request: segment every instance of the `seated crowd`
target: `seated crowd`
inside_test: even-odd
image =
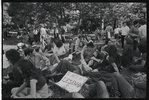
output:
[[[3,84],[3,88],[6,93],[11,91],[12,95],[10,96],[13,98],[45,98],[50,97],[53,93],[48,85],[52,84],[48,82],[49,77],[56,75],[60,75],[64,76],[68,71],[70,71],[80,75],[85,76],[89,78],[85,84],[89,85],[96,84],[93,88],[89,90],[88,94],[90,98],[145,98],[146,96],[146,42],[147,44],[146,38],[142,38],[140,42],[137,44],[137,48],[139,51],[140,56],[139,57],[134,54],[133,45],[133,40],[129,37],[125,37],[124,42],[124,46],[122,50],[122,54],[119,53],[117,46],[112,40],[109,40],[107,44],[96,46],[93,40],[89,38],[85,40],[80,36],[78,36],[75,43],[70,43],[75,45],[71,48],[68,49],[74,49],[69,52],[64,45],[60,40],[56,40],[49,38],[46,39],[47,45],[44,47],[37,45],[33,44],[29,46],[25,45],[21,46],[18,50],[12,49],[5,52],[6,57],[8,60],[12,69],[13,77],[7,81],[5,80]],[[87,98],[80,93],[69,93],[67,94],[60,98]],[[132,73],[131,80],[130,82],[122,72],[127,71]],[[73,62],[75,54],[80,57],[80,64],[74,64]]]

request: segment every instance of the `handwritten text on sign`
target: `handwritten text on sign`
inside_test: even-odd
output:
[[[78,92],[87,80],[88,78],[82,76],[69,71],[68,71],[62,79],[57,83],[55,83],[69,92]]]

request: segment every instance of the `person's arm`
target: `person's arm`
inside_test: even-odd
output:
[[[22,84],[21,79],[22,81],[22,75],[16,67],[14,68],[13,69],[14,81],[13,80],[12,84]]]
[[[112,26],[110,32],[113,33],[114,33]]]
[[[90,70],[92,70],[91,66],[90,68],[89,66],[86,62],[83,55],[84,53],[84,51],[86,47],[86,45],[85,45],[82,50],[81,53],[81,63],[84,69],[85,68],[85,70],[88,70],[86,68],[88,68]]]
[[[109,62],[113,67],[115,71],[119,73],[118,67],[117,66],[111,57],[107,56],[107,59]]]
[[[84,56],[83,56],[86,46],[87,45],[85,45],[82,50],[81,53],[81,63],[86,64],[87,64],[85,61]]]
[[[91,57],[91,59],[95,61],[100,62],[101,60],[94,57]]]
[[[112,65],[115,71],[119,73],[119,71],[117,65],[114,63],[110,64]]]
[[[49,68],[48,67],[49,64],[50,66],[50,61],[49,60],[46,56],[42,56],[42,58],[45,62],[45,67]]]
[[[36,86],[37,80],[35,79],[31,79],[30,82],[30,94],[29,95],[24,97],[25,98],[35,98],[36,96]]]
[[[53,51],[53,53],[57,55],[58,53],[57,48],[58,47],[54,46]]]
[[[27,82],[25,80],[24,82],[14,94],[13,93],[11,97],[13,97],[17,95],[19,93],[27,86]]]
[[[63,45],[62,48],[63,52],[62,56],[64,54],[66,54],[66,49]]]

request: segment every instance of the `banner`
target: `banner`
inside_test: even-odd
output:
[[[69,71],[68,71],[58,83],[56,83],[57,85],[66,90],[69,92],[78,92],[82,87],[84,85],[88,78],[85,77],[74,73]]]

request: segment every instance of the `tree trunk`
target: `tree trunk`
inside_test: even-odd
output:
[[[113,29],[117,28],[116,27],[116,23],[117,19],[115,17],[114,19],[114,24]]]

